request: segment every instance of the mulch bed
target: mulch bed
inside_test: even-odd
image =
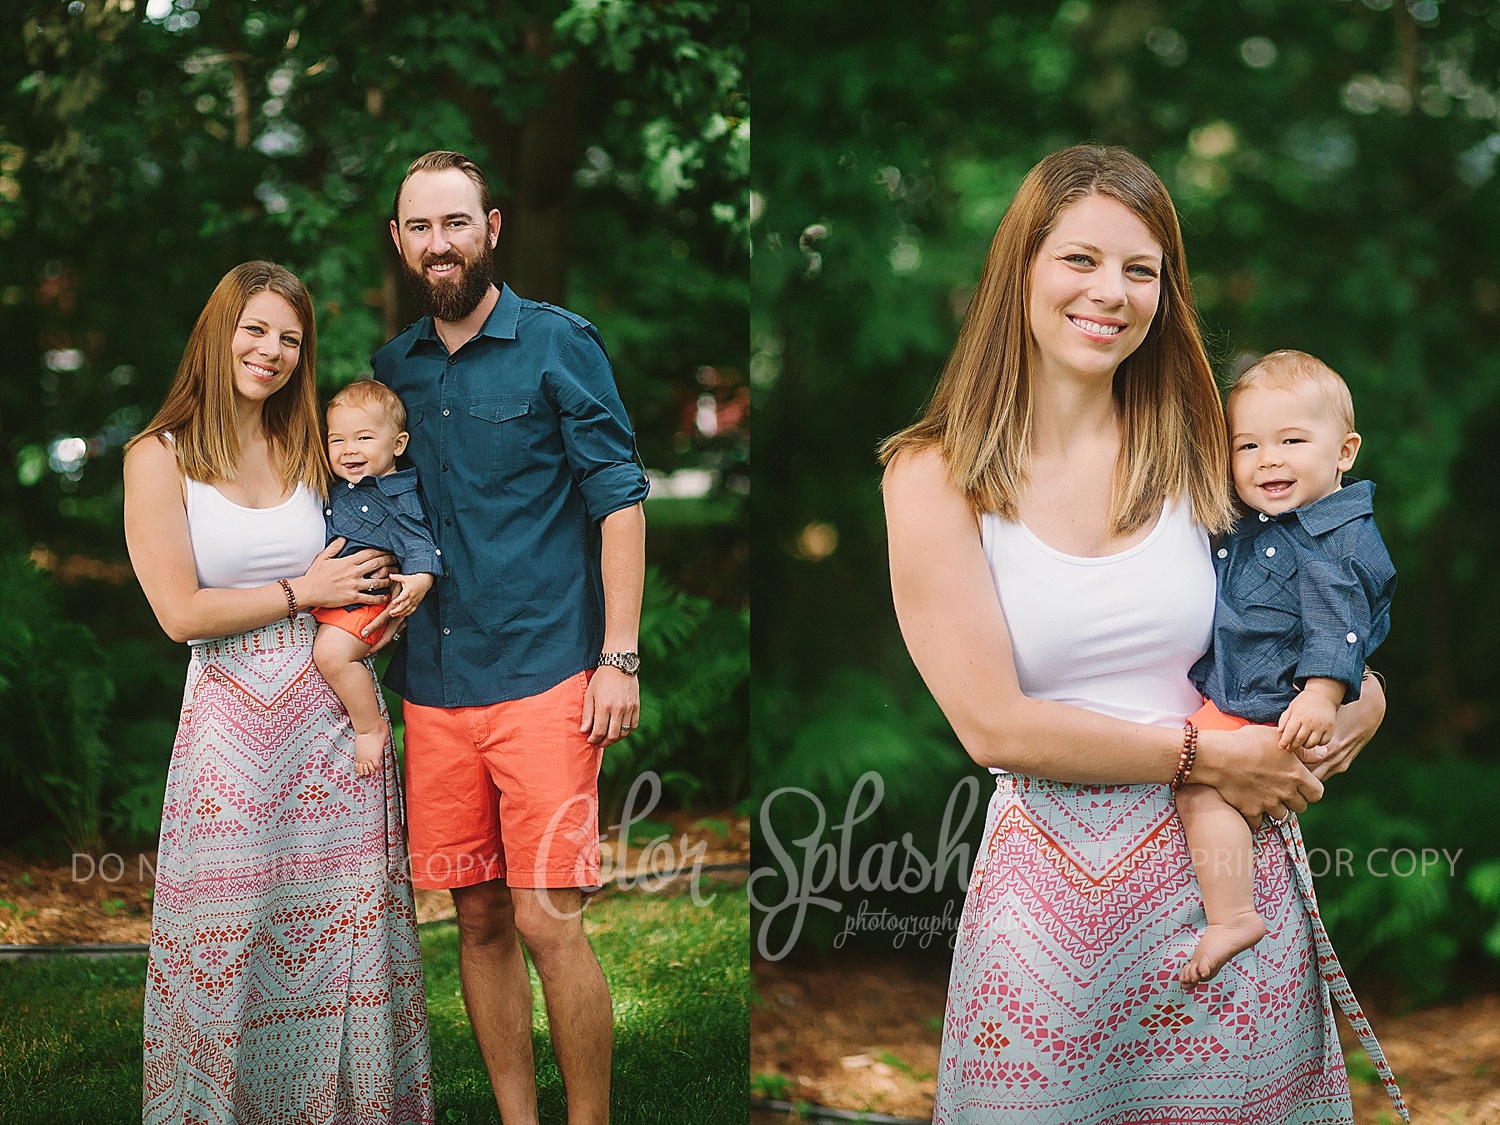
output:
[[[156,852],[127,851],[95,857],[81,856],[70,862],[41,862],[0,851],[0,944],[149,943]],[[750,857],[750,818],[727,812],[651,812],[650,821],[657,826],[644,832],[638,824],[628,850],[623,850],[617,833],[605,836],[602,843],[606,877],[621,877],[646,889],[687,889],[690,877],[667,878],[672,868],[747,863]],[[452,899],[447,891],[419,891],[416,898],[419,923],[453,917]]]
[[[794,965],[757,961],[753,967],[758,1002],[752,1010],[751,1089],[781,1100],[926,1119],[932,1111],[947,976],[900,961],[841,957],[838,963]],[[1500,1125],[1500,996],[1487,994],[1402,1014],[1366,1007],[1406,1095],[1414,1125]],[[1350,1063],[1356,1122],[1362,1125],[1399,1121],[1352,1034],[1339,1016],[1342,1045]]]

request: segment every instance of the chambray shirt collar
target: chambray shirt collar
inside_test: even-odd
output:
[[[521,307],[520,298],[503,282],[500,287],[500,296],[491,312],[477,334],[501,340],[515,340]],[[421,344],[436,343],[441,346],[441,340],[437,333],[433,316],[428,314],[418,322],[418,329],[406,352],[407,357],[412,355]]]
[[[1373,515],[1373,503],[1374,483],[1367,480],[1356,480],[1346,477],[1342,488],[1309,505],[1275,516],[1247,511],[1236,529],[1236,536],[1255,536],[1266,524],[1285,523],[1295,518],[1307,534],[1314,537],[1322,536],[1356,518]]]
[[[377,488],[387,496],[394,497],[416,490],[418,484],[416,469],[409,468],[378,476],[367,475],[354,482],[343,482],[345,489],[368,488]]]

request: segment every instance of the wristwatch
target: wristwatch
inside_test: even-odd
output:
[[[608,666],[615,668],[631,676],[637,675],[640,665],[640,656],[635,652],[615,652],[601,653],[598,659],[598,667]]]

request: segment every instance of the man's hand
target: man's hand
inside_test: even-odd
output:
[[[1330,741],[1339,706],[1318,691],[1304,689],[1296,696],[1281,715],[1277,726],[1280,736],[1280,747],[1294,751],[1327,745]]]
[[[639,724],[639,686],[636,678],[616,668],[606,665],[598,667],[589,682],[583,706],[583,720],[579,733],[588,733],[588,742],[606,748],[632,731]]]

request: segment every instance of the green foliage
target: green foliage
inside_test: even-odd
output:
[[[1392,783],[1487,772],[1500,735],[1490,671],[1500,662],[1500,516],[1485,456],[1500,416],[1500,222],[1499,18],[1492,5],[1316,2],[1145,5],[1123,0],[873,7],[848,0],[773,1],[758,10],[752,47],[769,121],[756,145],[751,374],[757,448],[755,699],[779,734],[755,745],[764,769],[810,757],[825,785],[846,784],[859,767],[818,758],[882,759],[887,781],[921,774],[930,752],[908,736],[846,735],[824,719],[853,667],[886,683],[903,699],[922,693],[891,613],[875,444],[912,421],[926,399],[970,297],[993,232],[1025,172],[1046,153],[1082,140],[1125,145],[1148,160],[1171,190],[1182,221],[1197,308],[1215,368],[1226,379],[1252,354],[1290,346],[1322,356],[1350,383],[1364,440],[1357,472],[1378,482],[1377,514],[1401,576],[1390,633],[1375,662],[1390,677],[1390,711],[1374,750],[1330,786],[1324,808],[1377,809],[1397,827],[1340,822],[1361,843],[1469,848],[1460,866],[1500,853],[1492,816],[1461,824],[1444,813],[1441,797],[1394,800]],[[1368,969],[1397,973],[1421,990],[1478,941],[1475,904],[1454,879],[1434,877],[1346,887],[1326,880],[1338,940]],[[1402,765],[1380,757],[1401,747]]]
[[[648,568],[641,620],[641,722],[635,733],[605,750],[599,785],[603,823],[617,819],[631,786],[643,771],[654,770],[682,805],[706,804],[714,807],[734,801],[747,787],[746,736],[749,665],[749,611],[714,606],[708,599],[674,589],[655,568]]]
[[[0,732],[0,773],[56,818],[72,850],[97,853],[102,842],[101,793],[110,755],[103,736],[113,692],[100,647],[88,628],[58,619],[56,603],[47,581],[24,556],[0,557],[0,581],[7,591],[8,613],[0,622],[0,703],[8,717]]]

